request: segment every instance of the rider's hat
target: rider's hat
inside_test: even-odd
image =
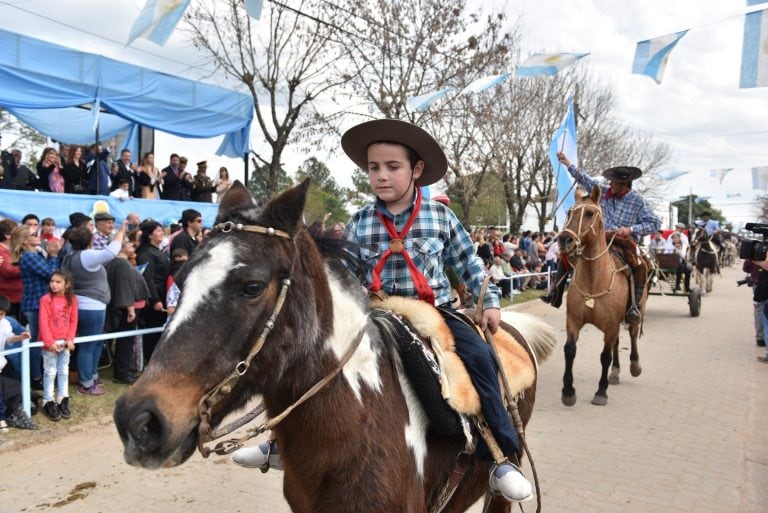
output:
[[[396,143],[412,149],[425,164],[423,172],[415,183],[420,186],[426,186],[437,182],[445,175],[447,168],[447,159],[443,151],[437,142],[431,135],[421,128],[408,122],[394,119],[380,119],[362,123],[351,128],[343,134],[341,141],[342,148],[352,161],[364,170],[368,170],[368,163],[367,150],[371,144],[379,142],[387,142]]]
[[[685,227],[686,227],[684,223],[679,222],[675,224],[675,228],[685,229]]]
[[[619,166],[607,169],[603,171],[603,175],[608,181],[621,182],[631,182],[639,178],[642,174],[642,172],[639,168],[630,166]]]

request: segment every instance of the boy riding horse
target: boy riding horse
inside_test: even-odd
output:
[[[373,293],[418,298],[437,307],[456,340],[456,351],[464,363],[479,394],[484,418],[503,454],[516,454],[520,447],[518,437],[503,403],[498,378],[498,367],[489,347],[476,331],[457,319],[450,303],[450,284],[444,267],[452,267],[476,297],[480,296],[485,271],[474,258],[474,248],[469,235],[451,209],[441,203],[422,198],[421,187],[440,181],[447,169],[447,160],[443,151],[433,137],[421,128],[404,121],[384,119],[366,122],[351,128],[342,137],[342,148],[355,164],[368,172],[369,182],[376,199],[356,213],[345,227],[345,238],[359,245],[358,253],[364,284]],[[490,488],[509,501],[518,502],[531,498],[532,487],[517,467],[507,460],[493,462],[488,449],[480,439],[477,456],[490,461]],[[274,444],[264,443],[258,446],[237,450],[232,459],[242,466],[259,467],[268,461],[272,466],[276,461]],[[494,285],[489,285],[483,304],[482,328],[496,333],[500,322],[499,289]]]
[[[627,254],[627,245],[636,252],[636,244],[646,235],[654,233],[660,229],[661,221],[648,204],[632,187],[632,181],[637,179],[643,174],[639,168],[622,166],[608,169],[603,172],[603,176],[609,181],[609,186],[600,186],[602,192],[600,202],[606,231],[615,231],[617,239],[625,239],[630,244],[619,244],[625,252],[625,259],[632,269],[635,293],[630,299],[631,305],[625,317],[628,324],[640,323],[641,315],[639,307],[647,277],[648,270],[643,260],[636,255]],[[540,298],[557,309],[561,304],[569,270],[564,262],[562,253],[558,263],[556,278],[548,294]],[[595,185],[599,185],[598,181],[576,168],[562,152],[557,152],[558,160],[565,165],[580,187],[590,192]]]

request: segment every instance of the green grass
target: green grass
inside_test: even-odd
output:
[[[546,290],[540,290],[529,288],[520,294],[514,295],[512,300],[502,299],[501,306],[503,308],[537,299],[546,293]]]

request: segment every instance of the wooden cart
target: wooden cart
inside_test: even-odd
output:
[[[688,291],[676,291],[674,287],[676,272],[679,261],[679,256],[674,254],[657,254],[650,256],[651,263],[649,295],[667,295],[688,298],[690,316],[695,317],[699,317],[701,310],[701,288],[693,287]]]

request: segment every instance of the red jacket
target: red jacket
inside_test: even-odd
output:
[[[39,330],[40,338],[43,342],[46,349],[54,345],[55,340],[73,340],[76,334],[78,318],[78,307],[77,298],[73,297],[71,306],[67,303],[67,299],[63,296],[53,296],[50,292],[40,299],[39,320]]]
[[[0,255],[3,259],[0,269],[0,294],[8,298],[11,303],[20,303],[22,292],[22,282],[20,276],[20,266],[11,264],[11,258],[9,249],[0,244]]]

